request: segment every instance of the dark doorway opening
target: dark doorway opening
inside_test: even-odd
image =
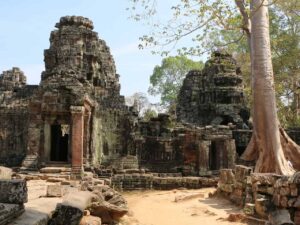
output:
[[[67,131],[67,129],[68,125],[51,125],[51,151],[50,160],[52,161],[56,161],[67,162],[68,160],[69,135]]]
[[[211,142],[211,143],[209,155],[209,166],[210,170],[219,170],[222,168],[228,168],[228,164],[227,151],[226,142],[223,140],[215,140]]]
[[[210,146],[209,157],[209,166],[210,170],[216,170],[218,169],[217,154],[218,150],[217,152],[217,146],[216,141],[212,141]]]

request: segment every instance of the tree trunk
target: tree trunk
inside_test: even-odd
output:
[[[255,170],[255,172],[275,173],[289,175],[295,171],[289,164],[285,157],[284,153],[290,152],[290,153],[286,155],[293,164],[296,169],[300,169],[300,154],[299,147],[293,144],[292,145],[294,150],[291,152],[289,147],[291,141],[284,132],[280,132],[280,127],[277,116],[277,110],[275,96],[274,81],[271,55],[269,29],[268,6],[268,0],[251,0],[251,43],[252,81],[253,103],[253,135],[249,144],[242,158],[246,160],[250,160],[257,159]],[[281,139],[288,141],[286,143],[282,143]],[[285,139],[282,136],[285,136]]]

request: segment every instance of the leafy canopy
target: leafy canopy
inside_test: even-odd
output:
[[[199,70],[203,68],[203,62],[197,62],[187,58],[186,56],[170,56],[162,60],[161,65],[157,65],[154,69],[152,74],[150,77],[150,86],[148,90],[149,94],[154,95],[160,95],[161,99],[161,104],[166,107],[168,107],[176,102],[177,97],[179,90],[182,85],[183,80],[186,75],[190,70],[194,70],[198,69]]]
[[[247,40],[249,29],[237,5],[239,2],[244,8],[244,12],[249,15],[250,9],[250,0],[237,0],[233,1],[223,0],[188,0],[166,1],[163,2],[154,0],[128,0],[132,3],[128,9],[131,13],[131,17],[135,20],[144,23],[150,27],[149,33],[140,38],[141,41],[140,48],[154,47],[153,53],[159,53],[162,55],[167,55],[175,49],[181,54],[195,55],[198,56],[206,52],[209,52],[219,48],[224,48],[229,52],[233,52],[240,63],[244,75],[245,91],[251,103],[251,97],[250,60],[249,47]],[[270,33],[276,93],[279,116],[282,126],[295,126],[300,125],[300,66],[299,62],[300,52],[300,0],[273,0],[273,2],[269,1],[270,21]],[[161,15],[160,8],[166,6],[170,9],[168,14]]]

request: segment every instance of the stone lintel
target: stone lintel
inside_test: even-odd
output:
[[[84,113],[84,109],[86,109],[82,106],[70,106],[70,110],[72,114],[83,114]]]

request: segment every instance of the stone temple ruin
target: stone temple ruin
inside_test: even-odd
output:
[[[109,48],[93,29],[93,22],[84,17],[62,17],[54,27],[58,28],[50,33],[50,48],[44,51],[45,70],[42,74],[40,85],[27,85],[24,73],[18,67],[0,74],[0,163],[9,166],[20,166],[24,169],[32,170],[54,165],[70,165],[74,174],[79,174],[85,169],[97,168],[126,169],[144,169],[155,172],[178,172],[184,175],[211,175],[223,168],[233,168],[238,157],[244,150],[251,135],[248,122],[249,112],[245,105],[241,73],[234,60],[228,53],[214,52],[202,71],[190,71],[184,81],[178,97],[177,115],[178,123],[171,125],[168,115],[162,114],[148,122],[143,122],[138,119],[136,109],[125,105],[124,97],[120,95],[119,76],[116,72],[115,64]]]
[[[68,185],[73,188],[75,179],[82,178],[76,185],[83,191],[97,192],[106,202],[94,202],[94,210],[103,207],[111,213],[111,217],[95,214],[106,224],[115,224],[114,215],[118,218],[128,212],[125,200],[108,186],[121,190],[139,190],[144,189],[167,190],[175,188],[196,188],[218,186],[218,192],[229,198],[235,203],[246,208],[247,213],[252,216],[254,212],[266,219],[268,205],[290,210],[284,212],[291,216],[296,224],[300,224],[299,194],[300,188],[299,173],[290,178],[274,175],[261,175],[253,173],[251,168],[235,165],[240,161],[239,157],[245,149],[251,137],[251,125],[249,121],[249,110],[246,106],[243,91],[241,72],[232,56],[225,52],[213,52],[202,71],[190,71],[186,76],[178,96],[177,115],[177,122],[171,121],[168,114],[160,114],[146,122],[141,120],[134,106],[126,106],[124,96],[120,95],[119,76],[116,72],[115,64],[109,48],[93,29],[93,22],[86,18],[73,16],[66,16],[61,18],[51,33],[49,49],[44,51],[45,71],[42,72],[40,85],[27,85],[25,75],[17,66],[0,74],[0,164],[11,167],[17,167],[29,179],[51,179],[60,184],[47,188],[47,196],[62,196],[62,185]],[[4,197],[0,199],[0,224],[4,224],[23,213],[27,195],[26,181],[22,180],[0,181],[0,191]],[[63,215],[76,215],[79,221],[83,216],[83,210],[58,204],[49,224],[61,225],[63,221],[70,221]],[[289,134],[296,142],[300,142],[299,130],[289,130]],[[3,192],[15,189],[15,185],[20,186],[16,193],[9,192],[7,196]],[[15,195],[21,196],[19,200],[6,200]],[[38,169],[40,173],[27,173]],[[95,200],[90,192],[88,197]],[[69,224],[78,224],[77,220]],[[220,174],[220,179],[213,175]]]
[[[233,168],[237,160],[246,147],[250,137],[249,111],[245,104],[241,72],[232,56],[223,52],[214,52],[202,71],[189,71],[178,96],[177,117],[179,123],[171,124],[168,114],[161,114],[147,122],[139,121],[136,109],[125,105],[124,96],[120,95],[119,76],[116,72],[115,64],[109,48],[93,29],[93,22],[86,18],[65,16],[61,18],[50,35],[50,48],[44,51],[45,70],[41,76],[40,85],[27,85],[24,73],[18,68],[3,72],[0,76],[0,163],[9,166],[20,166],[24,169],[36,170],[42,167],[57,165],[69,165],[72,169],[73,174],[80,174],[84,169],[107,168],[116,170],[129,169],[141,169],[161,173],[180,173],[184,175],[211,175],[223,168]]]
[[[36,86],[26,85],[26,76],[17,68],[4,72],[0,79],[1,90],[0,94],[1,132],[0,140],[1,162],[10,165],[19,165],[23,160],[23,166],[27,168],[36,168],[41,165],[45,165],[50,162],[59,162],[70,163],[74,172],[80,172],[85,167],[96,166],[108,159],[111,155],[125,154],[129,139],[125,133],[128,129],[129,120],[132,114],[124,102],[124,97],[120,95],[119,75],[117,74],[113,58],[105,42],[99,39],[97,33],[93,31],[93,23],[88,19],[81,17],[63,17],[55,26],[59,29],[52,31],[50,39],[50,48],[44,51],[45,70],[42,74],[40,85]]]

